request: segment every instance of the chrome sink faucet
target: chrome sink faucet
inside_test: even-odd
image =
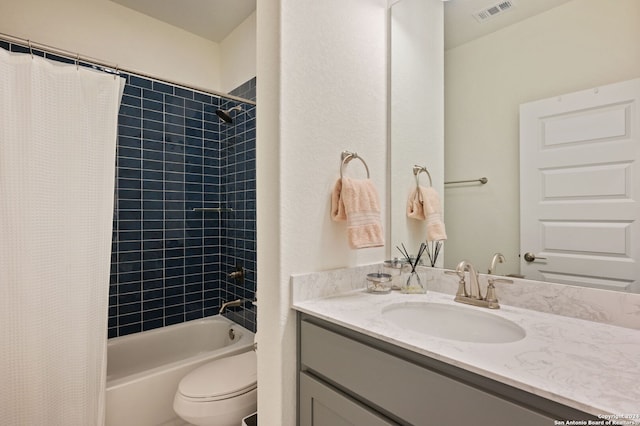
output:
[[[512,280],[500,278],[488,277],[488,282],[486,296],[482,297],[479,281],[479,274],[470,262],[463,260],[457,266],[455,272],[446,272],[450,274],[456,274],[459,278],[459,286],[454,301],[458,302],[491,309],[499,309],[500,307],[496,296],[494,283],[513,283]],[[504,257],[501,253],[496,253],[493,258],[489,270],[490,274],[494,272],[496,262],[504,263]],[[469,274],[470,287],[468,293],[466,287],[465,274],[468,270]]]
[[[488,304],[488,308],[498,309],[499,305],[497,297],[495,292],[495,288],[494,283],[499,283],[512,284],[513,280],[501,278],[496,278],[489,276],[487,280],[488,282],[486,295],[485,299]],[[502,263],[506,262],[504,256],[500,253],[495,253],[491,261],[490,266],[488,270],[488,275],[493,275],[495,272],[496,262]]]
[[[470,297],[473,299],[477,299],[481,300],[483,299],[480,288],[479,283],[478,273],[474,267],[469,261],[463,260],[457,265],[456,270],[457,275],[460,277],[461,283],[465,281],[465,271],[469,271],[469,277],[470,283],[469,287],[469,292],[466,291],[466,284],[464,287],[464,297]]]
[[[492,258],[489,269],[488,270],[488,274],[490,275],[494,274],[496,266],[496,262],[503,263],[505,262],[505,256],[500,253],[495,253]]]

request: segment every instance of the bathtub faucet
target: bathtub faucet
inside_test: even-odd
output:
[[[227,274],[228,278],[232,279],[237,283],[243,284],[245,276],[245,271],[242,265],[238,264],[237,264],[234,271],[230,273]]]
[[[221,314],[229,307],[234,307],[241,306],[243,302],[242,299],[238,299],[233,301],[223,303],[219,311],[219,314]]]

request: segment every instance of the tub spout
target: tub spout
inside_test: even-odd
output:
[[[240,299],[239,299],[232,301],[223,303],[219,311],[219,314],[221,314],[227,309],[225,308],[232,307],[241,306],[242,304],[242,300]]]

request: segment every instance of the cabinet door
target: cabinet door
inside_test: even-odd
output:
[[[321,383],[305,373],[300,373],[300,426],[383,426],[396,425],[354,401]]]

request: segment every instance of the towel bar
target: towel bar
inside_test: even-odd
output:
[[[468,180],[450,181],[443,182],[446,184],[452,184],[467,183],[480,182],[481,184],[485,184],[488,182],[488,178],[484,177],[480,177],[482,178]]]
[[[413,165],[413,173],[415,177],[417,187],[419,187],[419,174],[424,171],[427,175],[429,179],[429,186],[432,186],[432,179],[430,174],[426,167],[417,165]]]
[[[341,161],[340,176],[342,179],[343,175],[343,171],[345,166],[353,159],[359,159],[363,164],[366,170],[367,174],[367,178],[370,178],[370,174],[369,169],[366,163],[362,157],[358,156],[358,154],[354,152],[347,151],[343,151],[341,154]]]

